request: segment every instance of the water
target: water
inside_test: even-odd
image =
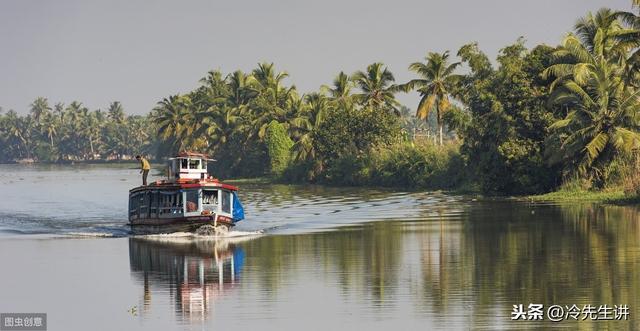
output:
[[[126,224],[127,189],[139,183],[138,171],[125,166],[31,167],[2,165],[0,169],[1,198],[0,205],[0,312],[47,312],[49,330],[206,330],[212,329],[309,330],[519,329],[556,327],[574,329],[639,329],[640,299],[640,210],[635,206],[618,207],[589,204],[553,205],[447,195],[443,193],[238,183],[247,216],[227,238],[213,238],[184,233],[132,237]],[[513,305],[533,303],[549,305],[628,305],[630,313],[628,321],[580,321],[551,322],[545,315],[543,321],[511,321]]]

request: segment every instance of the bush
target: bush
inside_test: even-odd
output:
[[[266,131],[265,142],[267,147],[270,165],[270,173],[276,176],[280,176],[289,165],[291,150],[294,143],[289,137],[283,125],[274,120],[268,126]]]
[[[439,146],[427,141],[418,143],[404,142],[381,146],[370,150],[367,154],[359,156],[352,154],[347,154],[335,160],[325,172],[324,181],[334,184],[343,185],[361,185],[412,188],[441,189],[450,189],[460,186],[468,177],[464,162],[459,152],[459,142]]]

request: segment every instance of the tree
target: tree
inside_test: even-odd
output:
[[[335,105],[335,107],[343,108],[344,109],[353,107],[353,97],[351,91],[354,85],[352,80],[342,71],[334,78],[332,86],[323,86],[322,89],[328,91],[330,98]]]
[[[389,111],[398,112],[397,108],[399,104],[395,98],[395,93],[399,91],[398,87],[393,84],[395,80],[394,75],[380,62],[368,65],[365,71],[358,71],[352,75],[352,79],[356,86],[360,89],[361,93],[354,95],[355,99],[363,106],[372,108],[376,111]],[[344,77],[338,77],[340,80]]]
[[[122,105],[119,101],[114,101],[109,105],[107,118],[108,117],[113,123],[119,124],[123,124],[125,120],[125,116],[124,111]]]
[[[48,114],[42,118],[41,128],[44,135],[49,138],[51,148],[55,147],[54,146],[54,138],[57,133],[58,128],[59,124],[57,120],[57,116],[50,113],[46,113]]]
[[[290,161],[291,149],[294,143],[289,137],[286,132],[286,130],[283,125],[273,120],[268,126],[266,132],[265,141],[267,146],[270,164],[270,173],[277,176],[281,175],[288,166]]]
[[[173,154],[183,149],[185,143],[184,139],[189,130],[187,121],[188,117],[187,110],[185,106],[187,96],[173,95],[160,101],[154,109],[154,118],[160,138],[171,146],[171,153]]]
[[[35,101],[31,104],[30,108],[31,114],[36,122],[38,124],[42,116],[46,116],[49,111],[51,111],[51,107],[49,106],[47,98],[39,97],[35,99]]]
[[[308,168],[305,175],[307,179],[312,180],[323,170],[322,163],[317,154],[315,142],[313,138],[314,134],[319,128],[325,120],[330,108],[330,101],[327,97],[320,93],[311,93],[304,97],[304,106],[300,112],[298,117],[292,120],[291,123],[296,139],[295,143],[292,148],[293,161]]]
[[[595,16],[590,14],[579,21],[576,27],[577,34],[569,34],[563,41],[562,46],[554,53],[559,62],[545,70],[545,75],[555,78],[550,102],[565,107],[569,110],[565,118],[554,123],[551,127],[554,131],[554,147],[551,153],[551,162],[562,162],[568,170],[589,178],[597,186],[602,187],[607,181],[607,166],[617,155],[628,153],[640,147],[639,122],[638,114],[640,107],[638,96],[640,91],[635,89],[624,79],[628,53],[630,48],[629,44],[622,41],[617,37],[629,32],[618,23],[614,12],[602,9]]]
[[[463,141],[461,152],[473,177],[479,184],[483,192],[491,194],[516,194],[545,192],[558,185],[559,169],[546,163],[544,157],[545,141],[548,135],[548,126],[555,121],[557,108],[547,106],[549,82],[540,78],[540,73],[551,64],[553,48],[546,46],[538,46],[531,50],[524,48],[524,39],[520,39],[515,43],[505,47],[501,50],[497,59],[498,67],[494,69],[485,54],[480,51],[475,43],[463,46],[458,53],[464,62],[471,68],[471,72],[460,77],[460,85],[454,93],[457,99],[462,101],[472,119],[464,119],[457,131]]]
[[[408,69],[415,72],[422,77],[412,80],[402,86],[406,90],[416,89],[422,97],[416,111],[416,117],[423,120],[427,120],[429,113],[435,108],[439,134],[439,145],[443,144],[443,116],[449,109],[451,104],[449,98],[460,76],[452,74],[460,64],[459,62],[449,64],[449,52],[440,53],[429,53],[425,58],[425,63],[419,62],[412,63]]]

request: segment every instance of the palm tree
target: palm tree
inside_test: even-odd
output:
[[[253,75],[248,75],[239,70],[238,70],[227,76],[228,85],[230,92],[228,103],[233,107],[239,107],[247,104],[259,94],[256,88],[257,81]]]
[[[31,113],[36,123],[39,123],[41,117],[46,115],[51,109],[46,98],[41,97],[37,97],[31,105]]]
[[[122,105],[119,101],[113,101],[109,106],[107,113],[108,113],[107,117],[113,122],[119,124],[123,124],[125,120],[125,116],[124,111]]]
[[[84,113],[83,120],[82,133],[84,137],[83,138],[88,141],[89,145],[90,159],[94,159],[97,151],[95,147],[99,143],[101,127],[101,121],[100,119],[101,115],[100,111],[90,112],[88,110]]]
[[[275,69],[273,64],[262,63],[253,72],[253,76],[255,80],[258,93],[257,97],[253,99],[250,108],[252,112],[252,118],[251,123],[254,128],[253,132],[257,133],[258,139],[263,139],[269,124],[274,120],[285,125],[288,129],[288,123],[291,117],[291,104],[295,102],[298,97],[295,86],[285,87],[281,82],[289,75],[285,72],[276,73]]]
[[[276,73],[275,68],[273,63],[260,63],[257,68],[253,71],[253,75],[261,88],[263,90],[271,89],[275,96],[275,100],[278,100],[278,96],[279,92],[283,89],[282,81],[289,76],[287,72],[282,72]]]
[[[354,84],[352,80],[345,73],[341,71],[335,78],[333,81],[333,86],[322,86],[322,90],[328,91],[330,98],[334,102],[335,106],[346,109],[351,108],[352,104],[352,97],[351,90]]]
[[[626,25],[628,32],[616,37],[620,40],[627,43],[630,48],[635,48],[635,51],[628,58],[626,73],[628,83],[636,87],[639,87],[640,79],[640,48],[637,47],[640,46],[640,13],[636,14],[631,12],[620,11],[613,14]],[[633,7],[640,7],[640,0],[633,0]]]
[[[549,102],[566,107],[569,111],[567,116],[550,127],[553,131],[553,137],[561,144],[552,153],[551,162],[563,161],[580,174],[590,176],[597,185],[602,185],[604,180],[604,169],[617,154],[629,152],[640,147],[640,135],[637,131],[640,127],[640,108],[639,91],[628,85],[624,77],[626,59],[620,56],[628,51],[628,45],[619,41],[614,37],[624,32],[617,23],[607,19],[590,19],[605,15],[600,12],[595,16],[589,15],[575,26],[581,35],[569,34],[563,41],[562,46],[554,53],[559,63],[552,65],[543,72],[546,77],[555,77],[552,87],[553,91]],[[597,26],[589,29],[593,34],[584,33],[584,22],[588,21]]]
[[[231,107],[227,106],[213,111],[210,116],[203,119],[203,124],[198,134],[205,134],[209,139],[209,147],[215,152],[221,150],[230,139],[232,135],[244,128],[241,126],[242,113],[247,111],[245,107]]]
[[[425,58],[425,63],[419,62],[412,63],[409,67],[410,70],[415,72],[421,77],[410,81],[402,86],[405,91],[416,89],[419,93],[421,98],[416,111],[416,117],[426,121],[431,110],[435,109],[439,135],[439,144],[443,146],[443,115],[451,108],[450,95],[460,77],[453,73],[461,62],[449,63],[449,52],[446,51],[442,54],[430,52]]]
[[[322,162],[316,156],[316,150],[313,141],[313,132],[318,129],[325,119],[329,110],[330,100],[322,94],[318,93],[311,93],[304,97],[305,104],[296,118],[291,121],[291,125],[296,133],[295,135],[297,139],[292,148],[293,160],[297,162],[311,162],[312,167],[308,175],[308,179],[313,180],[317,174],[322,171]]]
[[[366,71],[357,71],[352,77],[353,81],[362,93],[354,95],[357,101],[373,110],[392,110],[397,113],[397,107],[399,104],[395,98],[394,94],[399,91],[398,87],[392,83],[396,80],[392,73],[385,67],[383,63],[374,63],[366,67]]]
[[[12,143],[9,145],[15,146],[17,150],[16,157],[19,158],[25,157],[30,158],[30,152],[30,117],[24,118],[19,117],[15,111],[9,110],[6,115],[6,134],[8,141]],[[21,145],[24,149],[24,151],[21,150]]]
[[[154,120],[157,124],[158,128],[158,133],[161,138],[173,146],[175,152],[182,149],[184,145],[183,134],[188,130],[187,115],[187,111],[184,106],[184,96],[177,95],[173,95],[160,101],[154,109]]]
[[[41,129],[44,135],[49,138],[51,148],[55,147],[54,146],[54,137],[57,133],[59,123],[57,121],[57,116],[48,112],[47,115],[42,117]]]

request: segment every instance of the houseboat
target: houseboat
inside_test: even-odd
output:
[[[191,232],[205,229],[207,233],[219,233],[228,231],[237,222],[244,219],[244,211],[237,194],[238,188],[234,186],[223,183],[209,175],[207,169],[207,162],[212,160],[205,155],[199,153],[185,152],[168,160],[167,179],[153,182],[146,186],[140,186],[129,190],[129,208],[128,219],[134,233],[167,233],[180,231]]]

